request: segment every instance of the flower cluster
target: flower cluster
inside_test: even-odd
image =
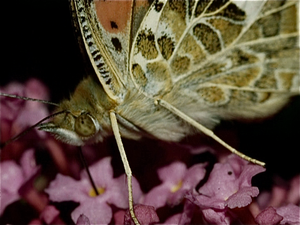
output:
[[[129,160],[132,165],[133,175],[132,184],[135,215],[141,224],[300,224],[300,196],[299,192],[300,184],[300,175],[291,179],[285,187],[274,185],[270,191],[264,190],[261,194],[258,187],[252,184],[252,178],[266,171],[263,167],[249,163],[235,155],[222,156],[222,160],[218,161],[218,151],[196,153],[195,149],[183,151],[177,154],[178,145],[169,145],[163,156],[156,159],[158,164],[146,163],[150,158],[139,155],[135,142],[127,142],[124,147],[129,151]],[[128,199],[127,180],[122,170],[122,165],[118,160],[118,155],[111,157],[114,153],[114,140],[109,140],[94,146],[87,146],[83,148],[91,176],[94,182],[93,186],[86,171],[79,162],[76,149],[60,143],[47,134],[34,130],[24,137],[5,147],[1,151],[2,157],[0,165],[1,173],[1,202],[0,206],[1,222],[13,224],[112,224],[133,224],[128,208]],[[39,102],[25,102],[18,99],[10,99],[1,97],[1,142],[5,142],[14,135],[34,124],[48,114],[47,108]],[[35,98],[44,99],[48,96],[46,88],[36,80],[32,80],[24,85],[13,83],[1,89],[1,92],[26,96]],[[213,157],[200,161],[195,160],[197,153],[200,159],[206,153]],[[131,157],[134,152],[140,157]]]

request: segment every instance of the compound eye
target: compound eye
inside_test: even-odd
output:
[[[88,137],[93,135],[96,133],[96,129],[94,121],[92,117],[88,114],[82,114],[76,118],[75,123],[75,132],[81,136],[84,137]]]

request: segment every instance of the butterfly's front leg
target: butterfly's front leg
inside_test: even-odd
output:
[[[111,111],[110,114],[110,119],[113,133],[116,140],[117,144],[121,157],[125,171],[127,177],[128,191],[129,209],[131,217],[135,224],[138,225],[140,224],[134,212],[133,203],[132,183],[132,173],[126,154],[121,138],[121,137],[117,121],[116,115],[114,111]]]

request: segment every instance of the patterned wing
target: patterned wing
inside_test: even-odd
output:
[[[238,117],[250,117],[265,116],[274,112],[287,102],[288,97],[298,92],[299,86],[299,34],[298,25],[299,4],[298,0],[262,1],[233,1],[225,0],[215,1],[211,0],[177,1],[158,1],[152,5],[136,37],[131,57],[131,73],[136,86],[149,95],[159,97],[191,116],[196,117],[197,112],[204,111],[223,118]]]
[[[136,31],[143,16],[148,8],[148,2],[144,0],[135,2],[136,1],[106,1],[100,0],[96,1],[76,0],[72,0],[71,3],[75,25],[81,34],[80,37],[85,46],[84,48],[88,55],[92,65],[105,91],[111,99],[122,98],[127,83],[129,50],[131,49],[131,37]]]

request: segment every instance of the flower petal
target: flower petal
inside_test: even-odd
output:
[[[78,219],[76,223],[76,225],[90,225],[90,222],[88,217],[87,217],[83,214],[81,214]]]
[[[88,196],[88,188],[89,184],[87,180],[77,181],[70,177],[59,174],[57,174],[56,179],[51,182],[49,186],[45,191],[45,192],[49,194],[49,196],[50,200],[59,202],[64,201],[71,201],[80,202],[85,200]]]
[[[251,187],[251,181],[252,177],[258,173],[262,172],[265,170],[262,166],[253,165],[237,156],[233,155],[230,155],[225,163],[216,163],[210,175],[208,180],[199,190],[203,197],[199,196],[199,201],[207,198],[211,198],[211,200],[208,200],[202,203],[208,207],[219,207],[221,206],[219,201],[222,201],[231,208],[238,207],[242,207],[246,205],[250,204],[251,200],[250,196],[254,197],[258,195],[258,189],[255,187]]]
[[[255,219],[255,221],[259,224],[263,225],[265,224],[274,225],[279,223],[283,218],[283,217],[277,214],[275,209],[272,207],[268,207],[268,208],[259,213]]]
[[[120,208],[127,209],[129,205],[128,198],[128,193],[127,178],[125,174],[117,178],[115,178],[113,182],[108,189],[109,196],[107,197],[107,201],[109,204],[113,204],[118,207]],[[143,194],[139,184],[136,178],[132,177],[132,181],[133,199],[134,203],[137,203]]]
[[[20,165],[21,165],[24,176],[26,179],[30,178],[37,173],[39,168],[36,164],[34,152],[34,149],[27,149],[23,154],[21,159],[20,160]]]
[[[187,169],[185,164],[181,162],[175,162],[170,165],[159,169],[158,171],[158,175],[161,181],[168,181],[172,184],[174,184],[174,180],[176,186],[176,182],[183,179]]]
[[[18,192],[19,188],[23,185],[24,179],[22,171],[20,166],[18,165],[13,161],[5,161],[0,163],[1,194],[0,215],[2,214],[7,206],[13,202],[19,200],[20,196]]]
[[[90,166],[89,167],[90,172],[93,178],[96,185],[97,186],[103,186],[101,187],[109,186],[113,179],[113,170],[111,164],[111,157],[106,157],[102,159]],[[84,179],[88,179],[88,176],[86,170],[83,170],[81,173],[81,178]]]
[[[259,193],[259,191],[257,187],[245,187],[243,188],[242,188],[236,193],[230,196],[226,201],[226,205],[230,208],[234,208],[238,207],[239,208],[244,207],[248,205],[252,202],[252,198],[250,197],[256,197]]]
[[[167,202],[168,195],[170,191],[169,187],[166,185],[160,185],[151,189],[151,191],[144,196],[142,203],[144,204],[154,206],[155,208],[159,208],[165,206]]]
[[[110,206],[109,206],[104,202],[96,201],[92,198],[89,200],[87,200],[82,204],[75,209],[71,214],[72,219],[75,223],[81,215],[84,214],[89,220],[90,224],[109,224],[112,218],[112,210]]]
[[[47,205],[41,214],[40,213],[40,218],[41,218],[47,223],[45,224],[50,224],[54,222],[54,220],[58,217],[60,213],[54,206],[50,205],[48,205],[48,207]]]
[[[153,206],[143,205],[135,205],[134,207],[134,211],[137,218],[140,223],[141,224],[145,225],[157,223],[159,222],[159,219],[156,212],[154,207]],[[134,225],[133,220],[132,220],[130,215],[129,210],[127,210],[124,220],[124,224],[130,224]]]
[[[279,223],[282,224],[295,224],[295,225],[300,223],[300,207],[293,204],[288,204],[288,205],[280,207],[276,209],[277,214],[278,214],[283,217],[283,220]]]
[[[231,217],[227,214],[226,210],[214,211],[216,210],[210,209],[203,209],[202,212],[203,216],[208,223],[209,224],[215,224],[230,225],[231,219]]]

